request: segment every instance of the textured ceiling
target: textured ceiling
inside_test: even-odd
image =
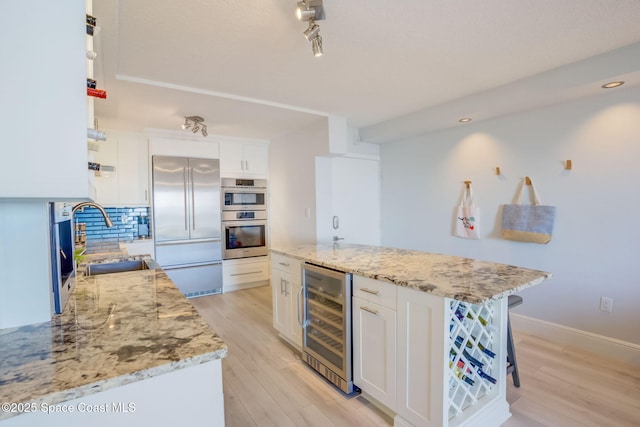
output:
[[[209,133],[270,139],[306,125],[324,115],[346,116],[350,126],[364,129],[360,134],[373,134],[375,129],[383,129],[393,138],[392,124],[399,117],[415,117],[419,122],[421,113],[440,118],[429,125],[431,129],[447,126],[454,107],[463,110],[467,96],[481,105],[470,112],[484,118],[527,107],[527,95],[517,104],[498,108],[494,98],[492,112],[483,114],[481,95],[523,82],[534,85],[539,104],[551,103],[559,88],[545,91],[544,76],[558,77],[552,71],[563,67],[573,74],[582,72],[572,64],[578,62],[586,70],[593,66],[585,59],[640,42],[640,2],[636,0],[400,0],[323,0],[327,20],[319,21],[326,55],[316,59],[302,33],[306,26],[294,18],[295,0],[182,0],[94,0],[94,12],[101,30],[94,40],[100,57],[96,60],[96,79],[109,92],[109,99],[96,101],[96,115],[102,123],[116,127],[178,129],[184,115],[202,115],[209,125]],[[634,58],[623,68],[592,75],[593,81],[619,74],[629,75],[629,84],[640,84],[635,73],[640,70],[639,59]]]

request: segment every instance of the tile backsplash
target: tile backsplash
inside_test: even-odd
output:
[[[148,207],[138,207],[134,208],[122,207],[115,208],[111,207],[105,207],[105,210],[113,223],[113,227],[107,228],[102,215],[96,208],[86,207],[82,210],[75,213],[74,220],[75,224],[82,223],[86,224],[86,240],[105,239],[109,239],[121,241],[125,241],[137,239],[141,237],[151,237],[151,221]]]

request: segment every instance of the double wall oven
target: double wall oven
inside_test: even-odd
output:
[[[267,181],[263,179],[248,179],[222,178],[221,182],[222,192],[222,219],[223,241],[223,259],[232,259],[268,255],[267,190]]]

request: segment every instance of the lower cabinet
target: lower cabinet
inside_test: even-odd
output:
[[[382,306],[354,296],[352,300],[353,326],[353,337],[354,383],[360,387],[362,391],[393,411],[396,411],[396,324],[397,315],[395,309]]]
[[[301,289],[301,262],[297,260],[277,254],[272,254],[272,261],[271,282],[273,297],[273,324],[275,329],[279,332],[282,337],[295,347],[300,349],[302,345],[302,329],[298,321],[298,295]]]
[[[396,414],[415,426],[445,426],[448,418],[444,408],[448,403],[448,392],[445,378],[448,374],[448,358],[445,353],[449,350],[445,343],[449,342],[445,334],[446,328],[445,317],[445,299],[425,292],[421,292],[398,286],[398,330],[397,334],[398,354],[397,372],[398,376],[398,388]]]
[[[352,305],[353,309],[354,383],[378,403],[395,414],[394,426],[456,427],[469,426],[499,426],[510,416],[506,396],[506,297],[480,305],[457,301],[404,287],[354,275]]]
[[[223,260],[223,292],[227,292],[259,286],[266,285],[269,279],[269,265],[267,256],[256,257],[228,260]]]

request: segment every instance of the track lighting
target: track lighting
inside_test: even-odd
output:
[[[194,134],[201,130],[202,134],[204,137],[208,136],[207,126],[204,122],[203,118],[199,116],[185,116],[185,121],[182,125],[183,130],[191,129]]]
[[[321,20],[325,18],[322,0],[302,0],[297,3],[296,15],[299,20],[308,22],[308,28],[303,33],[306,39],[312,43],[312,50],[315,57],[323,56],[322,39],[319,34],[320,28],[316,23],[317,20]]]

